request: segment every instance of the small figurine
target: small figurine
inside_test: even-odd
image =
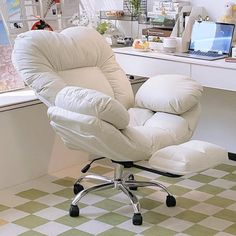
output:
[[[88,26],[89,24],[89,18],[87,13],[84,9],[81,13],[80,17],[80,21],[79,25],[82,26]]]
[[[88,26],[89,24],[89,18],[87,12],[83,10],[81,13],[78,12],[74,14],[73,15],[69,21],[71,24],[79,26]]]
[[[74,13],[71,18],[70,20],[69,18],[69,22],[73,25],[74,25],[78,26],[80,22],[80,15],[77,11],[77,13]]]

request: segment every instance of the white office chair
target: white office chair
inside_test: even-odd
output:
[[[41,31],[33,31],[21,34],[16,40],[13,53],[13,63],[23,79],[36,93],[39,98],[49,107],[48,112],[52,127],[62,139],[67,147],[74,149],[82,150],[95,155],[108,158],[115,164],[114,179],[95,175],[82,176],[75,184],[74,191],[77,195],[72,202],[70,210],[70,216],[79,216],[78,202],[89,192],[110,188],[115,188],[122,191],[130,200],[134,210],[133,224],[142,225],[142,217],[139,203],[137,197],[129,190],[135,190],[139,187],[154,186],[162,188],[167,194],[166,204],[169,208],[176,205],[175,199],[163,184],[155,182],[136,181],[133,175],[123,173],[124,168],[136,167],[173,177],[177,177],[195,170],[200,170],[208,166],[203,167],[197,158],[192,166],[181,153],[175,160],[173,150],[178,151],[178,146],[174,146],[188,141],[194,132],[200,112],[199,98],[202,92],[202,87],[196,82],[182,75],[162,75],[151,78],[145,82],[134,97],[131,86],[124,72],[116,62],[113,52],[102,36],[98,34],[95,30],[81,27],[67,28],[60,33]],[[80,184],[83,179],[95,179],[101,181],[100,185],[86,189]],[[163,151],[166,146],[171,146],[172,158],[168,159],[159,158],[158,150]],[[145,165],[149,161],[153,168]],[[192,143],[193,148],[199,145]]]

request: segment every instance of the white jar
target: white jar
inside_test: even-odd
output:
[[[170,52],[175,52],[176,50],[177,43],[176,38],[172,37],[164,37],[163,40],[163,46],[165,50],[165,51]]]
[[[233,47],[232,50],[232,57],[235,58],[236,58],[236,47]]]

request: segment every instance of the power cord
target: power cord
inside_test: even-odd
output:
[[[85,173],[90,169],[93,162],[103,159],[105,159],[105,157],[99,157],[101,158],[96,158],[91,161],[91,162],[81,169],[81,172],[84,173]]]

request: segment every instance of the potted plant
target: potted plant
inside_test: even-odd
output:
[[[108,29],[109,27],[109,23],[107,22],[103,22],[99,24],[98,25],[96,29],[100,34],[104,35]]]
[[[135,17],[139,15],[141,4],[141,0],[129,0],[129,3],[131,7],[131,10],[130,8],[132,16],[136,16]]]
[[[132,12],[134,16],[138,16],[140,9],[141,4],[141,0],[129,0],[132,7]]]

